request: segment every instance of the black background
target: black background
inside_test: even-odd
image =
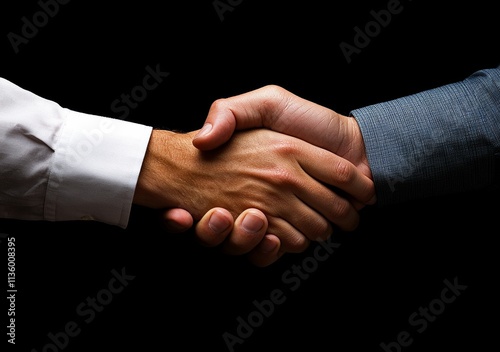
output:
[[[482,191],[416,201],[395,206],[364,208],[360,227],[352,233],[336,232],[331,241],[341,245],[305,277],[295,291],[281,278],[291,267],[311,262],[315,245],[302,254],[288,255],[268,268],[255,268],[242,257],[231,257],[195,244],[190,233],[175,236],[162,231],[154,212],[134,206],[127,230],[90,222],[49,223],[0,220],[0,232],[16,238],[17,287],[15,351],[41,351],[50,342],[48,333],[59,334],[71,320],[82,329],[78,336],[68,339],[63,351],[178,350],[230,351],[222,336],[226,332],[237,336],[238,317],[245,319],[256,309],[252,302],[268,300],[273,290],[282,290],[287,299],[257,325],[243,343],[234,345],[234,351],[383,351],[379,343],[394,341],[399,333],[408,330],[414,342],[401,351],[479,350],[496,345],[498,326],[498,261],[497,191]],[[118,118],[110,103],[142,82],[146,66],[159,66],[170,74],[126,119],[160,128],[188,131],[201,127],[212,100],[238,94],[269,84],[278,84],[303,97],[347,115],[352,109],[460,80],[479,69],[493,67],[499,63],[497,18],[491,1],[470,2],[401,1],[402,10],[348,64],[339,46],[342,41],[353,45],[354,29],[374,20],[369,11],[387,9],[388,1],[340,2],[232,1],[233,8],[220,19],[211,0],[164,2],[74,1],[59,6],[58,13],[15,53],[7,35],[11,32],[21,34],[22,17],[30,18],[42,8],[35,0],[11,2],[0,11],[0,75],[24,88],[73,110]],[[409,316],[439,297],[447,279],[468,287],[420,334],[409,323]],[[87,324],[75,309],[89,297],[95,297],[122,268],[135,279]],[[7,305],[0,313],[0,351],[11,350],[6,333]],[[0,250],[5,259],[7,239],[1,237]]]

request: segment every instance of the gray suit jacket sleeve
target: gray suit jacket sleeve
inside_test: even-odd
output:
[[[374,179],[379,205],[392,204],[432,196],[438,196],[460,192],[478,190],[496,186],[499,181],[496,172],[498,168],[500,152],[500,66],[477,71],[462,81],[393,100],[353,110],[351,114],[359,123],[366,146],[367,155]]]

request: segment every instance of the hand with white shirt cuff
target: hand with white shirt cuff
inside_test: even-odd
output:
[[[306,249],[310,241],[327,239],[332,233],[334,224],[345,230],[353,230],[358,224],[359,214],[351,203],[336,193],[331,189],[342,185],[345,179],[356,180],[360,187],[369,190],[372,186],[371,181],[359,174],[353,164],[338,170],[340,158],[332,153],[293,137],[263,129],[235,133],[229,142],[212,151],[201,151],[193,146],[192,140],[197,131],[186,133],[177,133],[161,130],[153,130],[136,188],[134,199],[135,204],[155,209],[184,209],[191,214],[195,222],[212,220],[212,230],[224,230],[224,209],[230,213],[237,224],[249,231],[259,232],[262,227],[267,227],[267,232],[280,238],[279,253],[298,253]],[[245,254],[251,248],[258,244],[262,236],[236,237],[224,242],[225,250],[234,254]],[[205,234],[201,222],[196,225],[202,242]],[[270,240],[260,246],[268,251],[276,241]],[[267,219],[260,228],[256,226],[263,213]],[[214,229],[213,223],[220,227]],[[214,221],[214,216],[221,221]]]
[[[332,189],[352,190],[355,194],[372,193],[373,183],[348,162],[325,149],[286,135],[266,130],[237,132],[228,143],[215,133],[216,143],[225,144],[214,150],[201,151],[193,145],[193,139],[199,131],[180,133],[154,129],[144,125],[76,111],[61,106],[24,89],[4,79],[0,79],[0,179],[0,216],[11,219],[58,221],[91,220],[127,228],[132,203],[160,210],[170,209],[164,212],[165,224],[176,232],[187,230],[195,224],[195,235],[203,245],[220,246],[226,253],[236,255],[246,254],[254,264],[261,266],[268,265],[285,253],[297,253],[306,249],[309,241],[326,239],[333,232],[333,225],[349,231],[357,226],[359,219],[356,207]],[[229,139],[230,135],[222,129],[223,135]]]

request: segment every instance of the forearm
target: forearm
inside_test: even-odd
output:
[[[500,137],[499,133],[500,117],[500,68],[479,71],[463,81],[398,99],[354,110],[352,114],[359,124],[363,135],[368,159],[374,180],[379,204],[390,204],[430,196],[435,196],[490,187],[496,182],[495,167],[500,149]]]
[[[57,221],[91,219],[123,227],[127,224],[135,186],[151,131],[150,127],[104,117],[81,113],[70,110],[21,88],[10,82],[0,78],[0,217],[26,220],[40,220]]]

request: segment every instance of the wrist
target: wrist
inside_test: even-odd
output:
[[[164,130],[153,130],[149,141],[137,183],[133,201],[136,204],[152,208],[159,208],[176,207],[179,202],[175,195],[173,183],[176,178],[176,170],[180,170],[175,160],[183,159],[183,153],[187,150],[181,146],[181,138],[178,138],[180,134]]]

